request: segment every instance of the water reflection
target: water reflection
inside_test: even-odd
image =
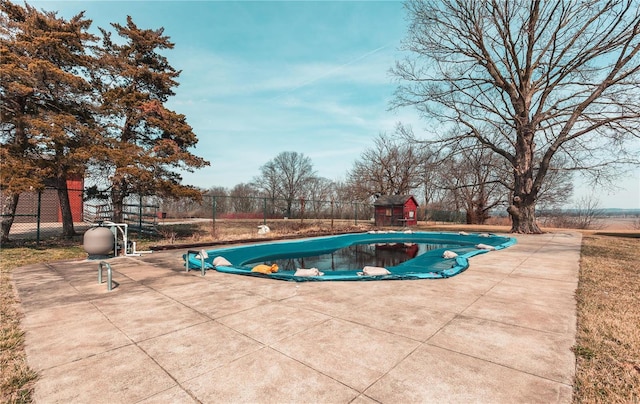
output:
[[[278,265],[281,271],[293,271],[299,268],[317,268],[323,271],[360,269],[365,266],[392,267],[414,258],[428,251],[436,249],[447,248],[447,245],[439,244],[411,243],[386,243],[382,244],[357,244],[325,254],[310,256],[300,256],[296,258],[288,258],[269,261]]]

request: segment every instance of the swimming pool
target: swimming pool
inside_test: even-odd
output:
[[[499,250],[517,243],[514,238],[485,233],[469,233],[421,232],[407,231],[403,232],[373,231],[366,233],[357,233],[311,238],[289,241],[270,242],[211,250],[206,251],[204,266],[207,270],[214,269],[219,272],[264,277],[275,279],[294,281],[379,280],[402,279],[431,279],[446,278],[459,274],[469,267],[468,258],[478,254],[486,253],[492,249]],[[437,244],[447,247],[431,249],[414,258],[393,266],[386,267],[388,275],[371,276],[363,274],[362,268],[347,268],[328,271],[318,268],[325,275],[319,276],[295,276],[295,270],[283,270],[270,274],[252,272],[252,263],[272,261],[285,258],[325,254],[356,244],[386,244],[388,243],[414,243]],[[189,268],[200,269],[202,261],[195,252],[189,252],[182,257],[187,260]],[[216,257],[222,257],[232,264],[229,266],[216,266],[212,263]],[[458,255],[454,258],[443,258],[444,251],[452,251]]]

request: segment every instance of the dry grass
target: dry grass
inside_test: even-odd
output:
[[[640,267],[640,239],[593,235],[585,235],[582,246],[580,278],[577,292],[578,314],[578,328],[574,350],[577,361],[574,389],[574,403],[640,403]]]
[[[640,403],[640,270],[638,264],[640,260],[640,238],[614,237],[584,232],[579,285],[577,293],[578,307],[578,324],[577,341],[574,349],[577,360],[574,403]],[[25,363],[24,336],[20,328],[21,312],[10,281],[11,272],[16,268],[34,263],[66,259],[86,257],[79,239],[65,246],[55,242],[38,248],[28,245],[3,247],[0,252],[0,402],[19,403],[31,402],[31,388],[37,376]],[[235,220],[231,221],[217,221],[214,233],[211,220],[193,224],[178,224],[164,227],[165,236],[163,240],[140,240],[141,249],[152,245],[178,243],[182,244],[227,241],[258,238],[257,226],[263,223],[253,220]],[[330,222],[282,220],[266,222],[272,231],[268,237],[305,236],[367,230],[372,226],[367,222],[335,221],[332,226]],[[473,231],[506,233],[510,227],[495,222],[494,226],[428,225],[419,226],[418,230],[439,231]]]
[[[31,384],[37,377],[36,373],[27,366],[24,351],[24,334],[20,328],[20,315],[13,290],[10,281],[10,273],[3,268],[0,272],[0,402],[13,402],[17,403],[30,402]]]
[[[372,224],[363,220],[356,224],[353,220],[306,220],[302,222],[298,220],[269,220],[266,224],[270,229],[270,233],[261,237],[258,233],[258,226],[264,222],[251,219],[241,220],[235,219],[233,220],[217,220],[214,225],[213,220],[208,220],[191,223],[177,224],[168,224],[160,227],[160,231],[163,237],[161,240],[146,240],[140,243],[141,247],[160,246],[170,244],[201,244],[264,238],[273,238],[297,236],[312,236],[316,235],[366,231],[372,228]]]

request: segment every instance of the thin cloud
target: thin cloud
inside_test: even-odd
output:
[[[366,53],[360,56],[345,63],[329,69],[317,76],[302,82],[299,84],[289,89],[283,93],[271,99],[274,100],[286,95],[297,90],[312,84],[322,79],[342,70],[347,67],[356,63],[370,56],[379,52],[384,49],[389,47],[389,45],[384,45]]]

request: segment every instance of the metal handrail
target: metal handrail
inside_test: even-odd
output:
[[[107,290],[110,291],[112,290],[112,283],[113,285],[112,276],[112,269],[110,264],[104,261],[99,262],[98,275],[98,283],[101,284],[102,282],[102,277],[103,267],[106,266],[107,270]],[[116,284],[117,286],[117,281]]]
[[[203,250],[197,251],[199,250],[188,250],[185,259],[185,266],[186,272],[189,272],[190,268],[189,267],[189,258],[191,254],[198,256],[198,254],[201,262],[201,275],[204,276],[205,274],[205,262],[206,252]]]

